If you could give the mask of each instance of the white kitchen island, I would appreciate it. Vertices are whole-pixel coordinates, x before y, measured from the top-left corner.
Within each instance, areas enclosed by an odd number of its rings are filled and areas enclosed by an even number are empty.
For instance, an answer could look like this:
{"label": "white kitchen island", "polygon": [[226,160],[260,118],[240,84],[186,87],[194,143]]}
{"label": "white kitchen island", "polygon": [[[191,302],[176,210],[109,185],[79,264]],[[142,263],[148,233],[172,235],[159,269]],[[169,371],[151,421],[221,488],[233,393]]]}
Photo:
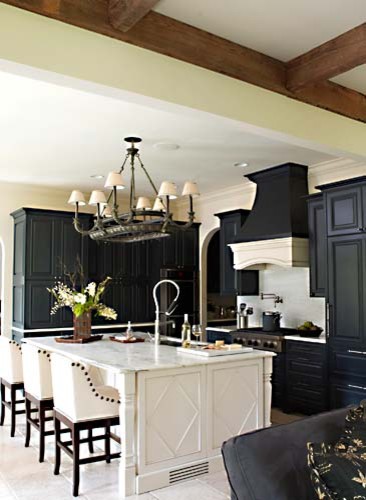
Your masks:
{"label": "white kitchen island", "polygon": [[108,340],[87,344],[58,344],[52,337],[26,339],[27,342],[47,351],[60,353],[74,360],[94,366],[109,373],[109,380],[113,379],[120,394],[121,459],[120,468],[120,493],[124,496],[142,493],[167,486],[186,479],[222,469],[221,448],[223,441],[234,435],[244,433],[270,425],[272,353],[257,350],[246,353],[208,358],[178,353],[175,347],[162,345],[157,347],[150,343],[122,344]]}

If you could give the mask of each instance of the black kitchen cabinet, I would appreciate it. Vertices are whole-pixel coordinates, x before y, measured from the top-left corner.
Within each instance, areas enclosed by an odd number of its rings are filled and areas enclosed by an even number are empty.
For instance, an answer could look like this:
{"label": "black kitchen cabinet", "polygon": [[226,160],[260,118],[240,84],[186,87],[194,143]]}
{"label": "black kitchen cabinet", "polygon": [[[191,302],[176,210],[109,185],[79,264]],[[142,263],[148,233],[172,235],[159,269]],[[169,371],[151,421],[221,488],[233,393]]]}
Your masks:
{"label": "black kitchen cabinet", "polygon": [[209,243],[207,251],[207,293],[220,294],[220,276],[221,275],[220,268],[221,263],[220,256],[220,230],[218,230],[212,237]]}
{"label": "black kitchen cabinet", "polygon": [[328,410],[328,400],[327,385],[328,381],[327,374],[327,354],[325,344],[291,340],[286,342],[286,400],[285,409],[289,412],[299,412],[305,414],[313,414]]}
{"label": "black kitchen cabinet", "polygon": [[328,236],[333,236],[345,234],[350,234],[360,232],[366,232],[366,203],[365,199],[366,193],[366,188],[361,185],[356,185],[346,186],[342,185],[332,189],[326,193],[327,207],[327,228]]}
{"label": "black kitchen cabinet", "polygon": [[328,293],[329,339],[331,344],[345,344],[351,348],[353,346],[358,347],[366,344],[366,259],[366,234],[334,237],[328,239]]}
{"label": "black kitchen cabinet", "polygon": [[[46,329],[72,326],[72,314],[68,311],[59,311],[54,315],[50,316],[53,300],[47,289],[52,287],[58,280],[67,281],[66,272],[74,272],[79,260],[86,273],[88,272],[88,241],[75,231],[73,227],[73,214],[65,212],[58,212],[36,209],[20,209],[12,214],[15,226],[14,233],[13,302],[13,326],[17,329]],[[90,224],[90,215],[81,215],[84,224]]]}
{"label": "black kitchen cabinet", "polygon": [[[129,244],[96,242],[87,237],[83,237],[73,229],[73,213],[36,209],[20,209],[13,213],[14,223],[13,317],[13,335],[18,337],[52,333],[53,328],[72,328],[72,312],[67,308],[63,308],[54,315],[49,315],[54,301],[47,290],[58,281],[69,282],[65,272],[74,272],[79,259],[83,268],[86,282],[95,281],[99,282],[107,276],[112,277],[103,302],[117,311],[118,317],[114,322],[103,318],[93,318],[93,325],[112,325],[116,323],[125,323],[130,320],[136,322],[152,322],[154,318],[154,309],[152,301],[152,288],[160,278],[160,270],[167,261],[172,267],[189,266],[198,273],[198,238],[199,224],[195,224],[186,231],[174,231],[173,235],[157,240]],[[81,214],[82,223],[86,228],[91,226],[91,215]],[[34,333],[28,330],[39,329],[43,331]]]}
{"label": "black kitchen cabinet", "polygon": [[326,213],[324,199],[323,195],[315,195],[308,199],[308,213],[309,235],[310,278],[310,297],[325,297],[327,270],[327,250]]}
{"label": "black kitchen cabinet", "polygon": [[199,246],[198,235],[198,224],[192,224],[194,225],[184,230],[176,229],[171,232],[170,236],[161,239],[160,244],[161,242],[162,267],[170,268],[179,267],[188,267],[197,268],[199,267],[198,263],[199,255],[198,250]]}
{"label": "black kitchen cabinet", "polygon": [[249,210],[238,209],[233,211],[215,214],[220,220],[220,291],[221,295],[232,295],[236,294],[243,295],[258,295],[259,291],[259,278],[258,271],[236,271],[233,266],[233,254],[231,249],[228,245],[235,242],[240,229],[244,223],[250,212]]}
{"label": "black kitchen cabinet", "polygon": [[350,404],[357,403],[366,396],[366,255],[366,176],[320,186],[326,202],[327,237],[327,284],[326,288],[327,298],[329,365],[330,403],[332,409]]}

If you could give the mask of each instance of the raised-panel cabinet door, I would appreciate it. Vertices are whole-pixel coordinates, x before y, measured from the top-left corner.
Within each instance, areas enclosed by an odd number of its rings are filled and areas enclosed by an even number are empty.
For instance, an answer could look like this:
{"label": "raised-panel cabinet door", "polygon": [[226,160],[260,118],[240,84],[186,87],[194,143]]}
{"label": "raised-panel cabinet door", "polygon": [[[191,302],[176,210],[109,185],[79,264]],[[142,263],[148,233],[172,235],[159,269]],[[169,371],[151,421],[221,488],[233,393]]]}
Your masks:
{"label": "raised-panel cabinet door", "polygon": [[59,274],[62,275],[65,273],[74,273],[78,268],[78,264],[80,263],[86,277],[88,271],[87,264],[83,250],[84,250],[84,241],[82,236],[74,228],[72,214],[71,216],[60,219],[60,227],[61,249],[60,253],[57,257],[57,261],[56,265],[59,270]]}
{"label": "raised-panel cabinet door", "polygon": [[60,253],[60,230],[58,218],[52,217],[48,215],[31,215],[29,219],[27,230],[27,250],[26,254],[27,262],[27,279],[54,279],[58,276],[57,257]]}
{"label": "raised-panel cabinet door", "polygon": [[328,236],[332,236],[344,234],[350,234],[359,232],[363,230],[362,203],[362,189],[359,185],[358,187],[342,188],[326,194],[327,204],[327,230]]}
{"label": "raised-panel cabinet door", "polygon": [[325,297],[326,279],[326,244],[327,240],[326,225],[326,216],[324,202],[323,198],[317,198],[319,199],[309,200],[308,205],[309,233],[310,274],[310,296],[315,297]]}
{"label": "raised-panel cabinet door", "polygon": [[182,230],[180,234],[181,242],[181,265],[185,266],[190,267],[198,268],[198,228],[192,227],[186,230]]}
{"label": "raised-panel cabinet door", "polygon": [[328,241],[328,281],[329,323],[329,338],[332,343],[345,343],[350,346],[363,344],[366,340],[364,330],[365,326],[365,262],[365,236],[332,237]]}
{"label": "raised-panel cabinet door", "polygon": [[180,265],[179,258],[179,236],[177,231],[173,231],[169,236],[162,238],[162,266],[167,267],[176,267]]}
{"label": "raised-panel cabinet door", "polygon": [[54,301],[52,295],[48,292],[47,288],[51,288],[55,283],[52,281],[46,281],[35,280],[31,281],[28,281],[25,288],[26,292],[25,307],[25,329],[42,329],[58,327],[60,326],[60,311],[55,315],[50,315]]}

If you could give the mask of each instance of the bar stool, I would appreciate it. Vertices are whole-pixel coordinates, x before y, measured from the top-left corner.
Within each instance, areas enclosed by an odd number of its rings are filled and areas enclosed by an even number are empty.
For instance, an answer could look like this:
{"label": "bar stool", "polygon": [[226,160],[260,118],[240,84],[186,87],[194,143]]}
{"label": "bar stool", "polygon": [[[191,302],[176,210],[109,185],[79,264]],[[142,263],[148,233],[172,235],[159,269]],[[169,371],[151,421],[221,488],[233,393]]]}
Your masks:
{"label": "bar stool", "polygon": [[[39,431],[39,462],[44,462],[45,442],[45,437],[54,434],[54,430],[46,430],[46,422],[54,420],[52,416],[46,416],[46,412],[53,411],[53,397],[51,371],[50,360],[50,355],[47,351],[41,350],[34,346],[27,344],[23,344],[22,351],[25,397],[26,423],[26,430],[25,447],[29,447],[32,426]],[[38,414],[38,418],[34,418],[32,414],[36,410]]]}
{"label": "bar stool", "polygon": [[[110,442],[112,437],[110,427],[119,424],[119,410],[118,391],[111,386],[95,386],[85,367],[80,363],[73,362],[68,358],[59,354],[51,353],[51,365],[54,402],[55,447],[55,459],[54,474],[58,475],[60,470],[62,449],[73,461],[73,496],[78,496],[80,473],[80,465],[102,461],[110,463],[111,459],[120,458],[120,453],[111,453]],[[85,439],[80,439],[80,432],[84,430],[90,431],[97,428],[105,428],[105,434],[93,436],[92,441],[104,440],[105,448],[105,454],[80,459],[80,444],[89,442],[90,436]],[[71,441],[61,441],[61,423],[71,430]]]}
{"label": "bar stool", "polygon": [[[14,437],[16,425],[16,415],[25,414],[25,409],[17,410],[17,405],[24,403],[24,399],[17,400],[17,391],[24,390],[22,361],[21,346],[14,341],[4,336],[0,336],[0,384],[1,404],[0,425],[3,426],[5,418],[5,408],[10,409],[11,415],[11,437]],[[6,387],[10,392],[10,401],[6,401]]]}

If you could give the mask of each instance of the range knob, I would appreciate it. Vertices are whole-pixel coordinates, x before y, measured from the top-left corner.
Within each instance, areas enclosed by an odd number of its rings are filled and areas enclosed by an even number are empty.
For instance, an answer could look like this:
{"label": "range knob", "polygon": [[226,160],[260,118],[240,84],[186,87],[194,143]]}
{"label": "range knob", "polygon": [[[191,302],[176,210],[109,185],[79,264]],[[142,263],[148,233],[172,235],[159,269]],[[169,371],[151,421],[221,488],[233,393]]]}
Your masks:
{"label": "range knob", "polygon": [[270,343],[266,341],[263,343],[263,347],[266,347],[264,348],[269,347],[270,347]]}
{"label": "range knob", "polygon": [[275,341],[271,343],[271,347],[275,349],[276,347],[277,349],[278,343]]}
{"label": "range knob", "polygon": [[247,340],[247,345],[254,345],[253,341],[250,339]]}
{"label": "range knob", "polygon": [[241,339],[239,337],[235,337],[237,338],[234,338],[234,342],[237,343],[241,343]]}
{"label": "range knob", "polygon": [[258,346],[259,345],[259,341],[258,340],[254,340],[253,342],[253,346]]}

